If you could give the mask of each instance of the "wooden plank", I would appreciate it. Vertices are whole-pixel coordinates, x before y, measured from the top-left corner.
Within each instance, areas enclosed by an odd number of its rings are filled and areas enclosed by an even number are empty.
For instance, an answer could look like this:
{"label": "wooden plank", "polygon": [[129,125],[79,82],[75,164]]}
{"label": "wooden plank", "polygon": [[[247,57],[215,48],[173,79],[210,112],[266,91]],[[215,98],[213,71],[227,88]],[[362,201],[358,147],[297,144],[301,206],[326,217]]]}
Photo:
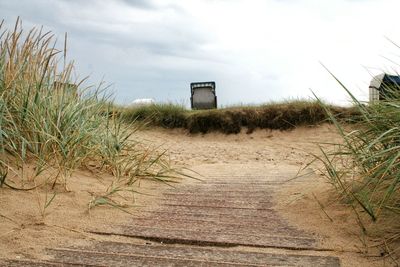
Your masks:
{"label": "wooden plank", "polygon": [[207,212],[199,212],[201,211],[193,212],[170,211],[160,210],[146,210],[142,209],[137,213],[135,215],[135,219],[140,218],[150,219],[152,217],[156,220],[196,220],[208,222],[227,223],[231,223],[235,222],[241,224],[251,223],[255,224],[259,224],[263,225],[272,221],[282,221],[275,216],[271,216],[271,213],[265,214],[254,214],[251,216],[234,213],[230,214],[223,214],[219,213],[215,214],[211,214]]}
{"label": "wooden plank", "polygon": [[241,225],[245,224],[264,225],[268,225],[271,223],[281,223],[284,225],[288,225],[282,221],[282,219],[276,216],[271,216],[271,214],[267,214],[267,216],[261,216],[255,215],[250,217],[237,214],[225,215],[227,214],[219,214],[197,213],[193,213],[189,212],[185,213],[181,212],[169,212],[161,210],[142,210],[134,215],[133,220],[157,220],[168,221],[172,220],[193,222],[191,221],[206,222],[204,223],[210,222],[216,224],[222,224]]}
{"label": "wooden plank", "polygon": [[214,190],[201,191],[195,190],[188,191],[188,190],[177,190],[173,191],[169,191],[162,194],[165,197],[176,197],[180,198],[187,197],[193,197],[194,193],[198,198],[212,198],[223,197],[227,199],[238,199],[242,198],[249,199],[265,198],[270,199],[272,194],[268,191],[264,190],[251,191],[251,195],[247,195],[249,191],[243,191],[238,190],[236,191]]}
{"label": "wooden plank", "polygon": [[222,249],[212,249],[197,247],[189,247],[165,245],[141,245],[113,242],[103,242],[97,244],[92,248],[86,248],[83,250],[78,248],[72,249],[50,249],[49,251],[56,259],[69,262],[83,264],[100,264],[116,266],[120,264],[127,264],[131,265],[136,263],[145,264],[146,262],[157,263],[166,266],[167,263],[176,266],[189,266],[192,264],[215,266],[301,266],[332,267],[341,266],[337,257],[282,254],[251,252],[245,252]]}
{"label": "wooden plank", "polygon": [[271,202],[252,202],[254,203],[249,202],[229,201],[220,200],[212,201],[213,200],[207,201],[198,201],[194,200],[192,201],[166,200],[159,203],[160,206],[173,206],[177,207],[202,208],[225,209],[237,210],[238,209],[242,210],[245,209],[250,210],[254,210],[254,212],[263,211],[271,211]]}
{"label": "wooden plank", "polygon": [[238,206],[238,207],[242,206],[244,207],[249,206],[253,206],[257,204],[264,205],[264,206],[269,205],[269,207],[273,206],[272,200],[267,197],[255,197],[255,196],[248,198],[244,196],[232,197],[228,197],[230,196],[225,197],[221,195],[216,195],[208,197],[209,196],[196,196],[196,198],[191,197],[186,195],[176,196],[165,196],[165,195],[156,199],[155,200],[160,204],[169,204],[174,205],[174,204],[178,205],[183,203],[187,205],[203,205],[208,206],[213,204],[216,206],[226,205],[227,206]]}
{"label": "wooden plank", "polygon": [[75,264],[67,264],[51,262],[36,261],[28,260],[0,260],[0,266],[3,267],[57,267],[72,266],[76,267],[93,266],[100,266],[98,265]]}
{"label": "wooden plank", "polygon": [[186,220],[178,219],[174,220],[170,219],[164,219],[164,220],[156,218],[149,219],[145,218],[136,218],[132,220],[131,226],[132,225],[149,228],[155,228],[167,230],[168,229],[183,229],[181,230],[189,229],[192,231],[204,231],[206,228],[209,233],[231,233],[252,234],[256,235],[260,233],[272,232],[276,235],[298,235],[303,234],[303,237],[307,237],[303,233],[292,228],[278,221],[267,221],[263,224],[258,224],[250,222],[248,223],[221,223],[217,221],[213,222],[207,222],[196,220]]}
{"label": "wooden plank", "polygon": [[[244,246],[261,247],[282,248],[300,250],[320,250],[316,245],[316,240],[312,238],[304,237],[285,236],[273,235],[266,235],[262,233],[257,234],[242,234],[239,230],[237,234],[219,232],[218,230],[214,231],[211,229],[205,229],[202,231],[193,231],[189,229],[177,229],[151,228],[136,226],[120,226],[116,225],[111,228],[105,229],[88,231],[92,233],[107,235],[116,235],[139,238],[166,243],[177,244],[189,244],[205,246],[205,245],[226,247],[243,245]],[[291,235],[290,231],[287,235]]]}
{"label": "wooden plank", "polygon": [[[142,267],[151,266],[173,266],[188,267],[207,266],[225,267],[238,266],[237,264],[220,262],[215,262],[204,260],[194,260],[177,258],[159,257],[148,255],[138,255],[132,254],[128,255],[117,253],[119,254],[113,253],[114,254],[86,251],[62,250],[52,250],[55,258],[60,262],[67,264],[65,266],[72,264],[81,264],[85,266],[111,266],[115,267],[138,266]],[[253,264],[240,264],[240,266],[258,266]]]}
{"label": "wooden plank", "polygon": [[197,188],[192,188],[184,189],[178,188],[180,189],[168,189],[164,191],[163,195],[192,195],[192,198],[194,195],[203,196],[229,196],[233,197],[238,196],[242,196],[249,195],[249,192],[251,192],[251,195],[258,196],[271,196],[271,192],[270,189],[266,190],[267,189],[252,189],[251,191],[247,189],[239,188],[228,189],[228,188],[217,189],[211,188],[207,188],[207,190],[203,190],[201,191]]}
{"label": "wooden plank", "polygon": [[251,191],[253,188],[254,190],[267,189],[265,190],[271,189],[271,184],[266,184],[268,183],[262,184],[241,183],[230,183],[226,182],[224,183],[206,183],[186,184],[181,184],[176,186],[176,188],[180,190],[191,189],[204,189],[208,188],[221,189],[219,188],[232,189],[232,188]]}
{"label": "wooden plank", "polygon": [[225,206],[207,206],[197,205],[199,206],[191,205],[183,205],[185,204],[177,205],[166,205],[160,204],[157,206],[153,206],[154,210],[162,210],[162,211],[178,213],[183,212],[188,212],[201,214],[220,215],[233,215],[235,214],[243,216],[252,216],[256,215],[265,216],[271,216],[272,212],[275,210],[271,208],[257,208],[245,207],[245,208]]}

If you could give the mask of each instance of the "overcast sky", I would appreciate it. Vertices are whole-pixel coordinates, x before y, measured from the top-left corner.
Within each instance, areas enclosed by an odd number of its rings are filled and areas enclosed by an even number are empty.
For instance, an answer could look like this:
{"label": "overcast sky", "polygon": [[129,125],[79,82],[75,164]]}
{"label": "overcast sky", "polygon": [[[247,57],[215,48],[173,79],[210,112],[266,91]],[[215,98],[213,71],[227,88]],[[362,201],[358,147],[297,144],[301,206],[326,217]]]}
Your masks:
{"label": "overcast sky", "polygon": [[399,63],[400,49],[391,44],[386,37],[400,44],[399,18],[400,1],[394,0],[103,0],[0,0],[0,18],[4,18],[7,25],[12,25],[20,15],[24,28],[44,25],[45,29],[53,31],[62,41],[64,33],[68,31],[68,58],[76,60],[77,72],[81,78],[90,74],[92,83],[103,79],[112,85],[118,103],[129,103],[137,98],[153,98],[161,102],[167,101],[188,104],[190,95],[189,83],[195,81],[216,81],[219,104],[226,105],[245,103],[260,103],[291,98],[307,98],[312,96],[311,90],[324,99],[334,103],[345,104],[348,98],[341,88],[320,64],[324,64],[348,86],[360,99],[367,99],[369,82],[372,74],[390,70],[397,66],[386,58]]}

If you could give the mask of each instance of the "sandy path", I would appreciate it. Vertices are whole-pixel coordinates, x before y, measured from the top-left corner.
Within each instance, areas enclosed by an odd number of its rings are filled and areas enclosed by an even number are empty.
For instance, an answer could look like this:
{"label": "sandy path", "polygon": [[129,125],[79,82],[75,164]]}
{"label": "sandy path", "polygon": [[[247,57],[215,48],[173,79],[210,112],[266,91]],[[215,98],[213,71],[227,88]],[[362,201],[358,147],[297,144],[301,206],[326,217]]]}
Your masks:
{"label": "sandy path", "polygon": [[316,128],[299,128],[293,131],[286,132],[276,131],[257,131],[251,134],[226,135],[218,133],[211,133],[204,135],[190,135],[181,130],[166,130],[162,129],[146,131],[138,133],[137,136],[141,139],[163,147],[169,151],[172,160],[178,164],[182,164],[192,167],[202,164],[229,163],[248,164],[261,163],[276,164],[284,162],[291,165],[300,166],[312,159],[309,153],[317,151],[316,142],[340,140],[332,127],[325,126]]}
{"label": "sandy path", "polygon": [[[314,158],[309,153],[319,153],[315,142],[328,142],[340,140],[332,127],[327,125],[315,128],[300,128],[289,132],[269,131],[257,131],[252,134],[226,135],[216,133],[191,136],[180,130],[147,130],[139,133],[134,137],[160,149],[168,149],[172,163],[190,168],[203,176],[202,180],[216,187],[215,182],[233,183],[244,178],[257,182],[252,188],[256,197],[257,183],[263,182],[268,173],[286,173],[285,179],[294,177],[298,170]],[[113,209],[99,208],[89,214],[85,213],[85,207],[90,199],[88,192],[104,189],[95,178],[85,173],[78,173],[73,177],[72,194],[60,194],[44,219],[40,219],[34,202],[35,195],[23,192],[17,193],[7,190],[0,196],[1,204],[0,225],[4,231],[0,238],[0,258],[25,259],[31,258],[46,259],[53,257],[45,252],[45,247],[93,246],[93,242],[121,242],[134,245],[138,249],[149,242],[135,234],[128,238],[121,235],[94,235],[84,230],[101,228],[110,229],[110,225],[121,224],[135,224],[132,220],[132,216]],[[334,221],[330,221],[315,200],[314,195],[322,202],[326,200],[329,185],[320,177],[309,173],[313,170],[308,168],[303,173],[308,175],[275,186],[269,191],[270,203],[268,209],[273,210],[273,214],[285,225],[294,231],[292,236],[301,233],[318,241],[314,248],[324,248],[324,252],[311,249],[306,253],[290,250],[291,254],[340,258],[342,266],[391,266],[387,263],[363,256],[363,246],[355,237],[357,230],[347,213],[340,208],[332,209]],[[233,239],[229,242],[239,242],[239,247],[232,249],[237,252],[281,254],[288,254],[288,248],[277,248],[264,244],[257,248],[248,245],[251,241]],[[145,208],[158,209],[165,199],[162,194],[171,189],[153,184],[147,184],[147,190],[154,193],[155,197],[139,196],[139,203],[143,203]],[[233,205],[259,205],[265,201],[256,198],[254,203],[244,200],[227,202]],[[197,184],[197,180],[186,180],[181,186],[193,186]],[[164,238],[161,234],[166,231],[148,232],[149,236]],[[216,199],[216,203],[227,205],[226,200]],[[192,189],[199,194],[205,194],[206,190]],[[140,217],[141,208],[137,208],[134,213]],[[205,197],[200,199],[203,206],[207,204]],[[190,255],[194,251],[190,249],[183,254]],[[268,235],[274,230],[263,229]],[[146,219],[146,223],[154,223],[154,220]],[[172,247],[168,249],[186,249]],[[24,198],[28,202],[20,202]],[[193,205],[192,201],[184,200]],[[204,242],[208,236],[203,236]]]}

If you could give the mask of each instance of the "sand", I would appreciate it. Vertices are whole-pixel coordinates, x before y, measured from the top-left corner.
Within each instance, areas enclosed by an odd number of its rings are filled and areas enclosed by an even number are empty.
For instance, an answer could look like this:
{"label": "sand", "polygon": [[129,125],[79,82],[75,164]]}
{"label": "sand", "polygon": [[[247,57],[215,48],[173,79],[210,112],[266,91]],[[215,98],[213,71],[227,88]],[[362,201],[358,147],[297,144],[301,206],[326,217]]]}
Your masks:
{"label": "sand", "polygon": [[[93,193],[104,192],[112,177],[97,178],[94,174],[87,171],[75,172],[69,183],[70,192],[59,191],[53,202],[43,213],[43,204],[38,205],[38,199],[43,200],[46,193],[45,189],[29,191],[16,191],[5,188],[0,189],[0,257],[15,258],[43,257],[45,247],[76,245],[83,245],[93,240],[119,240],[124,238],[95,236],[85,233],[84,229],[100,225],[120,224],[129,221],[130,214],[108,207],[98,207],[88,212],[88,205]],[[288,132],[257,130],[251,134],[226,135],[217,133],[190,135],[183,130],[150,129],[139,132],[131,137],[159,150],[167,150],[172,164],[191,169],[204,176],[212,168],[228,172],[233,170],[233,166],[246,166],[243,170],[244,175],[264,166],[295,167],[300,170],[314,159],[311,153],[319,153],[318,142],[340,142],[340,138],[331,124],[315,127],[302,127]],[[325,237],[327,241],[326,247],[336,250],[344,266],[369,265],[374,267],[385,263],[365,255],[376,256],[378,251],[372,250],[366,251],[365,246],[356,237],[360,232],[348,208],[341,205],[328,205],[332,197],[330,185],[321,177],[314,175],[306,175],[299,178],[296,183],[289,183],[281,189],[275,197],[277,208],[281,215],[297,227]],[[155,195],[161,193],[165,185],[152,182],[144,182],[141,187],[141,191]],[[136,205],[151,205],[151,200],[144,195],[138,195]],[[306,168],[302,173],[306,173],[318,167],[318,164]],[[134,207],[128,210],[134,213]]]}

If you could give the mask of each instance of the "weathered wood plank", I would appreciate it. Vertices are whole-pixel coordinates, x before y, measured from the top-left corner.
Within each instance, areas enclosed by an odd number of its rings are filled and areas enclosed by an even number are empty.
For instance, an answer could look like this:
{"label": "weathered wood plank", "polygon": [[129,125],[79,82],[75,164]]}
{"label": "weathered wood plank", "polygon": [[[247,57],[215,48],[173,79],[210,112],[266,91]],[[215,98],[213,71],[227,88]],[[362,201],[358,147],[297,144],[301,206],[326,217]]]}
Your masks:
{"label": "weathered wood plank", "polygon": [[239,232],[242,234],[251,234],[256,235],[261,233],[272,232],[276,235],[288,235],[288,233],[299,235],[303,233],[288,226],[275,218],[271,217],[271,220],[265,220],[263,224],[256,223],[249,221],[246,223],[240,223],[240,221],[235,221],[238,223],[232,223],[228,222],[222,223],[219,221],[213,221],[191,220],[184,218],[177,219],[153,217],[153,218],[133,218],[131,225],[149,228],[168,229],[183,229],[181,230],[189,229],[192,231],[204,231],[206,228],[209,233],[230,233],[234,234]]}
{"label": "weathered wood plank", "polygon": [[204,223],[205,226],[226,225],[239,225],[237,226],[247,225],[250,227],[258,226],[261,227],[268,227],[272,224],[281,224],[285,226],[288,225],[276,216],[269,216],[261,217],[259,216],[249,217],[232,214],[233,215],[218,214],[214,215],[205,213],[204,214],[198,213],[178,213],[158,211],[142,211],[134,215],[136,216],[131,219],[136,225],[136,222],[143,223],[149,222],[155,223],[159,222],[172,221],[175,223],[191,224],[194,223]]}
{"label": "weathered wood plank", "polygon": [[214,229],[205,229],[202,231],[193,231],[189,229],[177,229],[155,228],[151,228],[136,226],[120,226],[116,225],[111,229],[106,229],[90,231],[97,234],[118,235],[145,239],[150,240],[159,241],[164,243],[181,244],[207,245],[220,246],[238,246],[240,245],[258,247],[264,247],[281,248],[301,250],[318,250],[315,239],[311,238],[271,235],[265,235],[263,232],[256,235],[250,234],[242,234],[239,230],[237,234],[227,233]]}
{"label": "weathered wood plank", "polygon": [[[162,263],[170,262],[178,265],[182,263],[188,264],[192,263],[203,264],[209,264],[215,266],[228,266],[232,265],[251,266],[314,266],[318,267],[327,266],[340,266],[338,258],[327,256],[314,256],[304,255],[282,254],[237,251],[222,249],[213,249],[197,247],[193,247],[157,245],[142,245],[112,242],[102,242],[97,244],[93,247],[93,251],[74,249],[50,249],[50,254],[54,255],[55,258],[65,260],[76,263],[83,263],[96,264],[100,262],[87,259],[89,257],[93,257],[97,258],[100,255],[104,263],[115,265],[122,258],[123,263],[133,264],[138,260],[150,259],[154,261],[158,260]],[[71,258],[79,259],[79,261],[71,261]]]}
{"label": "weathered wood plank", "polygon": [[206,199],[208,198],[195,198],[195,199],[188,197],[174,197],[164,198],[160,200],[162,205],[180,205],[183,203],[188,206],[201,206],[210,207],[217,206],[222,207],[226,206],[227,207],[248,208],[267,207],[271,207],[271,201],[268,201],[268,199],[259,198],[245,199],[226,199],[222,197],[217,197]]}
{"label": "weathered wood plank", "polygon": [[0,260],[0,266],[3,267],[59,267],[72,266],[76,267],[93,266],[100,266],[98,265],[74,264],[70,263],[69,264],[65,263],[45,262],[41,261],[25,260]]}
{"label": "weathered wood plank", "polygon": [[209,222],[235,224],[260,224],[262,225],[277,221],[281,222],[286,225],[281,219],[275,216],[271,216],[271,214],[256,214],[251,216],[236,214],[237,213],[227,214],[222,213],[216,214],[211,214],[207,212],[203,212],[199,211],[193,212],[168,211],[160,210],[146,210],[142,209],[140,212],[136,213],[134,220],[139,219],[149,219],[154,218],[154,220],[196,220],[200,221]]}
{"label": "weathered wood plank", "polygon": [[[209,266],[223,267],[238,266],[238,264],[221,262],[217,262],[206,260],[188,259],[173,257],[172,258],[166,257],[160,257],[149,255],[137,255],[133,254],[127,255],[126,254],[106,253],[87,251],[59,250],[53,250],[53,255],[59,261],[67,264],[81,264],[85,266],[112,266],[116,267],[137,266],[144,267],[163,266],[177,266],[181,267],[185,266],[189,267],[204,266],[204,267]],[[259,266],[261,265],[249,264],[240,264],[240,266]]]}
{"label": "weathered wood plank", "polygon": [[216,198],[223,197],[227,199],[253,199],[264,198],[271,199],[271,193],[265,190],[252,190],[251,195],[247,195],[248,191],[238,190],[234,191],[216,190],[199,191],[193,190],[176,190],[174,191],[167,191],[162,195],[165,197],[176,197],[178,198],[191,197],[195,196],[201,199],[206,198]]}
{"label": "weathered wood plank", "polygon": [[193,213],[203,214],[218,215],[235,215],[248,216],[250,217],[254,215],[265,216],[271,216],[271,212],[274,212],[274,209],[270,208],[243,208],[231,207],[227,206],[223,207],[198,206],[183,205],[166,205],[158,204],[158,206],[153,206],[154,210],[162,210],[167,212],[182,213],[188,212]]}

